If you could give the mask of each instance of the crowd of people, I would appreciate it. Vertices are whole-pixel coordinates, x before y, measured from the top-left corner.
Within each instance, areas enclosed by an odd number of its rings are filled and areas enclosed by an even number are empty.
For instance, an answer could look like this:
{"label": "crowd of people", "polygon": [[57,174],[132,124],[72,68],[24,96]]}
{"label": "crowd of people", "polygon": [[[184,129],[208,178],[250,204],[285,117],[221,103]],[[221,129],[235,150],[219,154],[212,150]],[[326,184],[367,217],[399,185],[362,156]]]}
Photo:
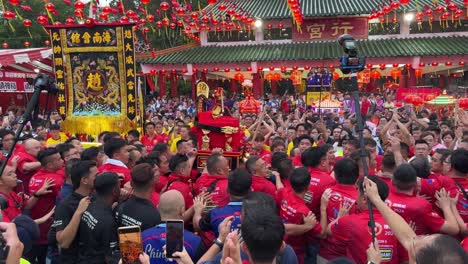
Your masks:
{"label": "crowd of people", "polygon": [[[19,142],[0,177],[0,196],[6,203],[1,207],[3,239],[10,248],[8,259],[23,259],[33,263],[118,263],[122,255],[119,249],[118,227],[139,226],[141,230],[142,251],[140,263],[242,263],[454,263],[468,263],[468,187],[468,113],[455,107],[452,111],[436,111],[408,106],[396,107],[392,97],[362,94],[361,98],[363,122],[363,146],[360,141],[356,114],[350,106],[355,104],[347,95],[341,95],[341,100],[348,101],[343,112],[322,112],[306,105],[301,95],[281,98],[270,96],[264,99],[260,115],[240,114],[235,97],[227,100],[226,105],[231,115],[240,118],[244,155],[234,170],[221,149],[213,149],[201,171],[195,163],[200,145],[193,132],[196,122],[196,107],[190,98],[165,99],[155,98],[148,103],[145,128],[128,131],[125,135],[110,131],[99,134],[96,139],[102,145],[83,148],[81,138],[74,137],[61,129],[60,117],[54,112],[48,122],[24,129]],[[167,220],[184,220],[184,250],[168,257],[165,253]],[[3,122],[0,132],[1,149],[5,157],[12,145],[17,127],[15,111],[11,111]]]}

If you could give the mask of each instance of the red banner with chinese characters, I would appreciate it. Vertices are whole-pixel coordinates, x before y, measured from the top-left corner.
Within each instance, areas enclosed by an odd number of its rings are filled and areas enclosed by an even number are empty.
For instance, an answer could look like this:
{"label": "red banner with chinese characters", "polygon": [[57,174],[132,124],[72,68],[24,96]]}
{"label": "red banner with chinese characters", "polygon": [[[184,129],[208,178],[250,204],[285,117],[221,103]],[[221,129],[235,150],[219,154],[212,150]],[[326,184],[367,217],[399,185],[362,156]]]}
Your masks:
{"label": "red banner with chinese characters", "polygon": [[25,92],[32,93],[34,90],[34,86],[28,84],[26,78],[34,78],[38,75],[35,73],[26,73],[10,71],[4,71],[0,70],[0,92]]}
{"label": "red banner with chinese characters", "polygon": [[423,98],[427,95],[431,95],[438,96],[441,94],[441,90],[438,88],[398,88],[396,91],[396,100],[402,101],[405,97],[406,96],[412,94],[416,94],[422,97]]}
{"label": "red banner with chinese characters", "polygon": [[368,21],[366,17],[352,17],[348,18],[324,18],[303,20],[302,32],[293,31],[293,41],[336,40],[340,35],[345,34],[350,34],[356,39],[366,39],[368,36]]}

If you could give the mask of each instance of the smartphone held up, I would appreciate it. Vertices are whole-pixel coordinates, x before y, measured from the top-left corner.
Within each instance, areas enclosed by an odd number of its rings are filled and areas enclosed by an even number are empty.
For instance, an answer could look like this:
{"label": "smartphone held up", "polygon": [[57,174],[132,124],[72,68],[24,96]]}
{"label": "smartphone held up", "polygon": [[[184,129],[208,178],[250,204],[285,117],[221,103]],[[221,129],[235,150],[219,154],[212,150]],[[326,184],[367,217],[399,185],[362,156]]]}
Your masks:
{"label": "smartphone held up", "polygon": [[139,255],[143,252],[142,247],[141,235],[141,231],[139,226],[129,226],[127,227],[122,227],[118,228],[119,242],[122,259],[122,264],[140,264]]}

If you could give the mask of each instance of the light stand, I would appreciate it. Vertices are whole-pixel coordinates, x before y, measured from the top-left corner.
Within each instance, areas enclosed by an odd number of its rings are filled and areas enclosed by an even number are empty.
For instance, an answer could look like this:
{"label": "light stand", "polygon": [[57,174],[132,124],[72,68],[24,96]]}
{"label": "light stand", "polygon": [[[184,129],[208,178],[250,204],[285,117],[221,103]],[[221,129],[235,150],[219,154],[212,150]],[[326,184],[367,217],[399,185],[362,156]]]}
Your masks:
{"label": "light stand", "polygon": [[18,121],[19,126],[15,133],[15,136],[13,140],[13,143],[10,149],[9,149],[6,157],[0,168],[0,175],[2,175],[7,164],[12,155],[16,145],[19,140],[21,134],[26,124],[31,118],[34,109],[37,107],[41,93],[44,89],[50,93],[54,93],[58,90],[57,86],[52,78],[47,75],[42,74],[38,74],[38,76],[34,80],[34,91],[32,96],[23,115],[22,115]]}
{"label": "light stand", "polygon": [[[357,79],[357,73],[363,70],[365,65],[365,58],[357,56],[356,44],[354,38],[350,35],[346,34],[339,37],[338,40],[339,44],[343,47],[344,53],[340,61],[340,68],[342,72],[349,75],[351,79],[351,83],[347,90],[352,93],[352,97],[355,103],[355,115],[357,120],[356,131],[359,137],[360,153],[364,175],[364,177],[368,177],[367,156],[363,135],[364,122],[362,116],[360,102],[360,98]],[[376,238],[375,227],[375,221],[373,215],[373,205],[369,198],[367,199],[367,203],[369,214],[369,219],[368,226],[371,228],[372,242],[373,244]]]}

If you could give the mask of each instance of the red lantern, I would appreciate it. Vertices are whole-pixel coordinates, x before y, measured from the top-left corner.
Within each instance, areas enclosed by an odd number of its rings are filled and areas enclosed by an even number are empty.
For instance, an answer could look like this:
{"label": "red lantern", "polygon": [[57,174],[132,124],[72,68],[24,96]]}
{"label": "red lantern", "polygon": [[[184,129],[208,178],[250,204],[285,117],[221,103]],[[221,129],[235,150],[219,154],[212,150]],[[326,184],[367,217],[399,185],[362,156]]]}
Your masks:
{"label": "red lantern", "polygon": [[4,42],[3,44],[2,42],[2,47],[5,49],[9,48],[8,47],[8,43]]}
{"label": "red lantern", "polygon": [[83,18],[84,16],[84,14],[83,9],[77,9],[74,11],[74,15],[79,18]]}
{"label": "red lantern", "polygon": [[241,73],[237,73],[234,75],[234,79],[238,81],[243,81],[244,79],[244,75]]}
{"label": "red lantern", "polygon": [[219,68],[218,67],[214,67],[213,70],[214,72],[218,72],[219,70]]}
{"label": "red lantern", "polygon": [[252,71],[252,67],[248,66],[246,69],[246,71]]}
{"label": "red lantern", "polygon": [[396,101],[396,105],[395,103],[396,107],[398,107],[398,108],[403,106],[403,105],[399,100],[397,103]]}
{"label": "red lantern", "polygon": [[4,18],[9,20],[10,19],[14,19],[16,17],[16,13],[14,11],[10,11],[8,10],[3,13]]}
{"label": "red lantern", "polygon": [[340,77],[338,73],[337,72],[333,72],[333,73],[332,77],[334,81],[338,80]]}
{"label": "red lantern", "polygon": [[217,0],[208,0],[208,2],[207,0],[208,4],[213,5],[217,3]]}
{"label": "red lantern", "polygon": [[169,4],[166,2],[161,2],[160,5],[161,10],[166,11],[170,8]]}
{"label": "red lantern", "polygon": [[386,67],[386,65],[384,64],[379,64],[380,69],[384,70]]}
{"label": "red lantern", "polygon": [[53,24],[53,25],[58,26],[62,24],[60,21],[55,21]]}
{"label": "red lantern", "polygon": [[218,8],[221,12],[222,11],[226,10],[227,6],[224,4],[220,4],[219,6],[218,4]]}
{"label": "red lantern", "polygon": [[284,25],[280,23],[279,22],[278,27],[279,29],[283,29]]}
{"label": "red lantern", "polygon": [[404,66],[408,69],[409,69],[413,66],[412,65],[408,63]]}
{"label": "red lantern", "polygon": [[266,80],[271,81],[273,80],[273,74],[269,73],[270,74],[266,74],[265,77]]}
{"label": "red lantern", "polygon": [[55,5],[52,3],[49,3],[45,4],[45,9],[50,12],[54,12],[55,10]]}
{"label": "red lantern", "polygon": [[392,9],[390,6],[384,6],[383,8],[383,12],[386,14],[390,13]]}
{"label": "red lantern", "polygon": [[231,16],[235,14],[235,13],[234,9],[231,8],[227,10],[227,14]]}
{"label": "red lantern", "polygon": [[229,68],[225,68],[224,71],[225,72],[230,72],[230,69]]}
{"label": "red lantern", "polygon": [[170,20],[166,17],[164,18],[163,18],[162,22],[163,26],[167,26],[165,27],[169,26],[170,22]]}
{"label": "red lantern", "polygon": [[26,41],[25,43],[24,41],[24,46],[26,47],[30,47],[30,42]]}
{"label": "red lantern", "polygon": [[74,18],[70,17],[68,17],[65,21],[66,24],[69,25],[73,25],[74,23]]}
{"label": "red lantern", "polygon": [[18,5],[20,2],[20,0],[8,0],[8,2],[12,5]]}
{"label": "red lantern", "polygon": [[129,22],[129,18],[125,16],[123,16],[120,18],[120,22],[123,23],[128,23]]}
{"label": "red lantern", "polygon": [[396,68],[400,65],[398,63],[394,63],[393,66],[395,68]]}
{"label": "red lantern", "polygon": [[446,64],[444,65],[448,66],[452,66],[453,63],[450,61],[448,61],[444,63]]}
{"label": "red lantern", "polygon": [[419,78],[420,77],[422,76],[423,72],[421,69],[415,69],[415,76]]}
{"label": "red lantern", "polygon": [[85,8],[85,4],[83,2],[79,1],[76,1],[74,5],[75,9],[83,9]]}
{"label": "red lantern", "polygon": [[162,27],[162,22],[161,21],[157,21],[156,24],[157,27],[160,28]]}
{"label": "red lantern", "polygon": [[371,78],[374,79],[379,79],[381,77],[381,73],[379,71],[375,70],[373,70],[370,74]]}
{"label": "red lantern", "polygon": [[47,16],[43,15],[39,15],[37,18],[37,22],[42,25],[44,25],[48,24],[48,20]]}
{"label": "red lantern", "polygon": [[44,43],[46,46],[50,46],[50,41],[49,40],[45,40]]}
{"label": "red lantern", "polygon": [[393,70],[391,73],[392,78],[395,79],[399,78],[401,75],[401,71],[399,70]]}
{"label": "red lantern", "polygon": [[465,66],[465,61],[460,61],[459,64],[459,66]]}
{"label": "red lantern", "polygon": [[400,7],[400,3],[396,1],[395,1],[391,3],[390,6],[393,10],[394,8],[394,10],[399,8]]}
{"label": "red lantern", "polygon": [[305,66],[304,67],[305,70],[310,70],[310,66],[307,65]]}
{"label": "red lantern", "polygon": [[150,32],[150,29],[148,27],[144,27],[143,30],[144,33],[146,34]]}
{"label": "red lantern", "polygon": [[425,63],[421,62],[419,63],[419,67],[425,67]]}
{"label": "red lantern", "polygon": [[167,73],[166,69],[163,69],[159,72],[162,74],[166,74]]}
{"label": "red lantern", "polygon": [[30,27],[32,25],[32,21],[28,19],[24,19],[23,21],[23,25],[26,27]]}
{"label": "red lantern", "polygon": [[180,71],[184,74],[188,73],[188,70],[186,69],[184,69]]}
{"label": "red lantern", "polygon": [[102,8],[102,12],[106,14],[110,14],[112,11],[112,9],[108,6],[106,6]]}
{"label": "red lantern", "polygon": [[285,72],[286,71],[286,67],[285,66],[281,66],[281,68],[280,68],[282,72]]}
{"label": "red lantern", "polygon": [[209,22],[209,17],[205,15],[205,16],[202,17],[202,22],[207,23]]}
{"label": "red lantern", "polygon": [[335,66],[334,65],[330,65],[329,68],[329,69],[332,73],[335,69]]}
{"label": "red lantern", "polygon": [[206,72],[207,74],[209,70],[207,68],[203,68],[202,71],[202,72],[206,74]]}
{"label": "red lantern", "polygon": [[449,10],[453,12],[457,10],[458,8],[458,6],[454,3],[452,2],[448,4],[447,7]]}
{"label": "red lantern", "polygon": [[271,71],[272,71],[276,68],[274,66],[270,66],[269,69]]}
{"label": "red lantern", "polygon": [[141,3],[147,5],[145,4],[149,4],[151,0],[140,0]]}
{"label": "red lantern", "polygon": [[433,10],[431,9],[427,9],[425,12],[427,16],[432,16],[433,14]]}
{"label": "red lantern", "polygon": [[104,13],[100,13],[99,16],[101,20],[107,20],[108,18],[108,14]]}
{"label": "red lantern", "polygon": [[171,23],[170,26],[171,29],[175,29],[176,28],[176,24],[175,23]]}
{"label": "red lantern", "polygon": [[368,64],[365,66],[369,69],[370,69],[374,66],[372,64]]}
{"label": "red lantern", "polygon": [[458,100],[459,106],[460,108],[464,109],[468,109],[468,98],[461,98]]}
{"label": "red lantern", "polygon": [[178,7],[176,11],[178,15],[184,15],[185,13],[185,9],[181,7],[179,9]]}
{"label": "red lantern", "polygon": [[193,12],[192,11],[191,16],[193,20],[197,20],[199,16],[198,12]]}
{"label": "red lantern", "polygon": [[400,0],[400,2],[402,5],[406,5],[411,1],[409,0]]}
{"label": "red lantern", "polygon": [[258,72],[262,72],[264,68],[262,66],[258,66],[257,68]]}
{"label": "red lantern", "polygon": [[150,23],[154,22],[155,18],[154,15],[149,14],[149,15],[146,16],[146,20]]}
{"label": "red lantern", "polygon": [[442,13],[446,10],[445,9],[443,6],[437,6],[436,8],[436,12],[441,13]]}
{"label": "red lantern", "polygon": [[278,73],[274,73],[273,76],[273,80],[277,80],[277,81],[282,79],[280,74]]}
{"label": "red lantern", "polygon": [[298,68],[298,66],[292,66],[293,71],[294,70],[297,70]]}
{"label": "red lantern", "polygon": [[438,62],[435,61],[430,64],[435,67],[438,66]]}

